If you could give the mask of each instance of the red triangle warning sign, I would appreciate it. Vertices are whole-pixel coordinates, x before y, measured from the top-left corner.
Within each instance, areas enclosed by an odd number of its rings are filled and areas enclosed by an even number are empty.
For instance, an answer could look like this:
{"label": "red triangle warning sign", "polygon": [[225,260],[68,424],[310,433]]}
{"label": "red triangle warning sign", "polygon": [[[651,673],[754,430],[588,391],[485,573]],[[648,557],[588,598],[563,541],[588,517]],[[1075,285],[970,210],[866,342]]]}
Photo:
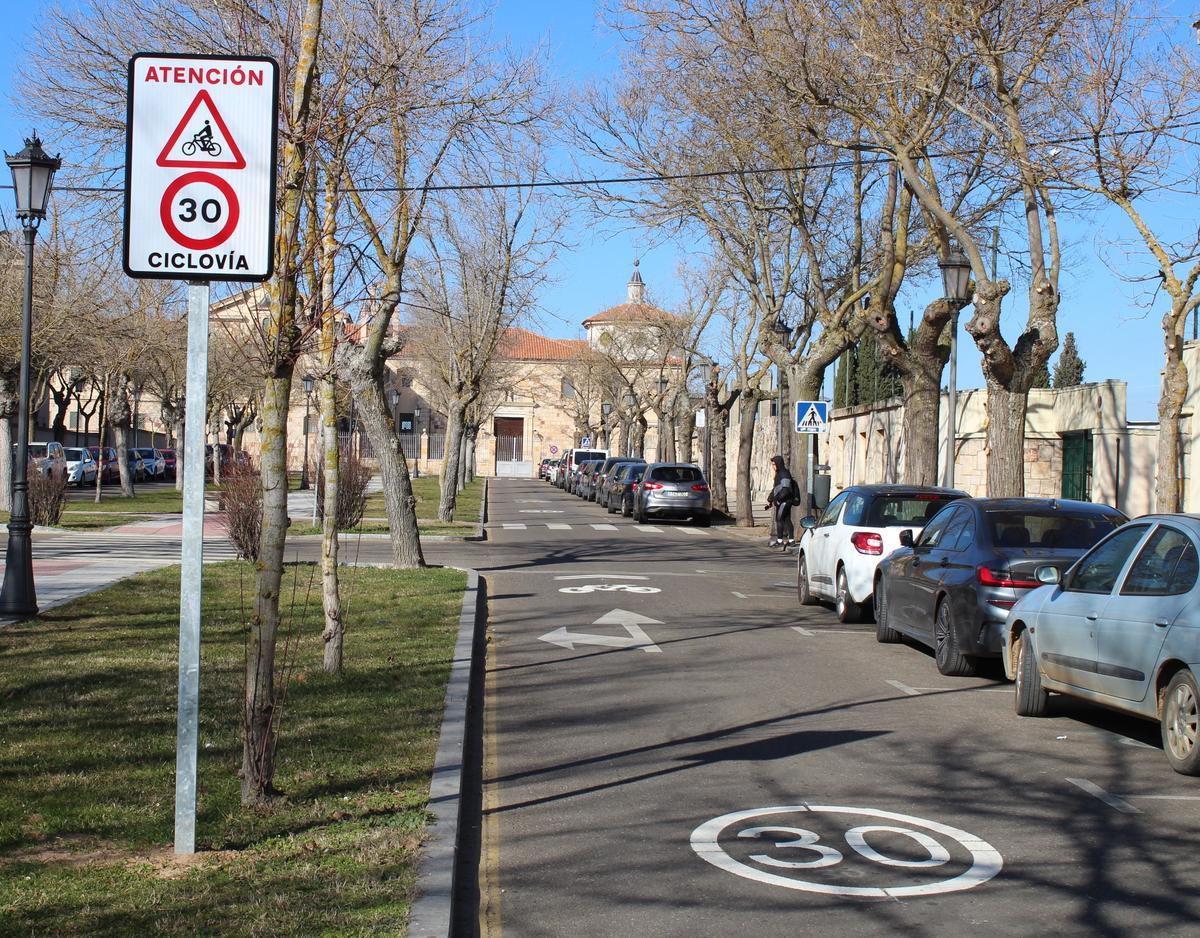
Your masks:
{"label": "red triangle warning sign", "polygon": [[[188,108],[156,160],[157,166],[168,167],[243,169],[247,163],[207,90],[201,90]],[[202,105],[211,120],[201,112]]]}

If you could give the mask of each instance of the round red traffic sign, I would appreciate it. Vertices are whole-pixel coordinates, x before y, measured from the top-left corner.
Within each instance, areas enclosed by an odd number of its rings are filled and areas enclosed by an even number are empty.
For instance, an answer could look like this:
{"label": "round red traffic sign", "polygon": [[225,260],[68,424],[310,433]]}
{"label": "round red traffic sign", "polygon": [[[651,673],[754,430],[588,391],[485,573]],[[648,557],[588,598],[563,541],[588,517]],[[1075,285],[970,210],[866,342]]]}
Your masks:
{"label": "round red traffic sign", "polygon": [[[225,242],[235,231],[239,220],[240,208],[234,188],[224,179],[210,172],[196,171],[181,175],[166,188],[160,206],[160,216],[164,229],[172,240],[184,247],[196,250],[209,250]],[[180,216],[181,220],[194,220],[202,218],[206,221],[214,221],[224,214],[224,224],[213,234],[207,237],[198,238],[187,235],[178,227],[174,213],[176,197],[185,186],[199,183],[211,185],[223,195],[226,203],[224,210],[219,212],[216,219],[209,219],[202,209],[198,211],[195,199],[183,199],[181,204],[191,203]],[[206,200],[205,207],[211,202],[219,208],[215,200]]]}

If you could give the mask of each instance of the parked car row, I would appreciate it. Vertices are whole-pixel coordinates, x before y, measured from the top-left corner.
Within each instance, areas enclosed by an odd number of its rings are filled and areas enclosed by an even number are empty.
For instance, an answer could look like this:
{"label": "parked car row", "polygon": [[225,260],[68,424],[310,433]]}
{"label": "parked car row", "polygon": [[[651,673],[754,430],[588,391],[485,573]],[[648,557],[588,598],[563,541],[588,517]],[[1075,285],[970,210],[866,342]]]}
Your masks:
{"label": "parked car row", "polygon": [[1186,515],[1151,515],[1131,521],[1111,506],[1066,500],[1027,498],[971,498],[961,491],[926,487],[854,486],[836,496],[819,518],[806,518],[797,551],[797,596],[803,606],[830,600],[841,622],[851,622],[873,612],[877,642],[891,644],[907,638],[931,649],[939,673],[971,676],[985,660],[1001,658],[1006,676],[1014,682],[1014,707],[1020,716],[1044,716],[1051,691],[1159,722],[1167,762],[1178,772],[1200,776],[1200,518]]}
{"label": "parked car row", "polygon": [[571,450],[560,460],[543,460],[540,476],[558,487],[605,508],[609,514],[618,512],[643,524],[658,518],[688,519],[702,527],[711,524],[711,497],[708,484],[698,466],[688,463],[647,463],[639,457],[610,456],[606,451]]}
{"label": "parked car row", "polygon": [[[45,476],[64,479],[67,484],[79,486],[94,484],[99,473],[102,484],[117,482],[119,478],[117,449],[106,446],[102,454],[99,446],[81,447],[66,447],[54,441],[44,442],[32,442],[28,443],[29,467]],[[129,468],[135,482],[175,478],[175,450],[138,447],[127,450]],[[14,443],[13,452],[15,459],[16,447]]]}

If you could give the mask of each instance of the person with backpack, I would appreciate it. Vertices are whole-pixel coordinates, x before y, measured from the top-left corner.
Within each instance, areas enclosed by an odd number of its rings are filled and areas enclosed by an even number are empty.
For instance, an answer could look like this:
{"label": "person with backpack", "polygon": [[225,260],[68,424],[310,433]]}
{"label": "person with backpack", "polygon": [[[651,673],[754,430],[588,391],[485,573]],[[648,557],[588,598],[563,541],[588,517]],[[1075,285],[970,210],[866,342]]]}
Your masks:
{"label": "person with backpack", "polygon": [[774,482],[765,508],[773,510],[773,534],[768,546],[785,548],[795,543],[793,522],[791,516],[791,507],[801,503],[799,487],[785,464],[782,455],[776,454],[771,460],[775,470]]}

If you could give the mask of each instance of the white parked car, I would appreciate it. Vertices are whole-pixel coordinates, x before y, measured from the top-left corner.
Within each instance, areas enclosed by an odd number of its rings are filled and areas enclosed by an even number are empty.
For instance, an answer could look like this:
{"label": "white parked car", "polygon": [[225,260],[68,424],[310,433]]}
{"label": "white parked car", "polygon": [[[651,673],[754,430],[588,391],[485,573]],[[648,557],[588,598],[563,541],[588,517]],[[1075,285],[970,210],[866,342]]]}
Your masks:
{"label": "white parked car", "polygon": [[813,605],[824,599],[834,602],[839,620],[843,622],[858,622],[873,598],[875,571],[882,558],[900,547],[900,534],[904,529],[918,535],[927,521],[950,501],[967,497],[966,492],[944,488],[892,485],[856,485],[846,489],[833,498],[819,518],[805,518],[802,522],[803,532],[797,548],[797,595],[801,605]]}
{"label": "white parked car", "polygon": [[65,447],[64,452],[67,469],[67,482],[81,487],[95,483],[98,467],[88,450],[83,448]]}

